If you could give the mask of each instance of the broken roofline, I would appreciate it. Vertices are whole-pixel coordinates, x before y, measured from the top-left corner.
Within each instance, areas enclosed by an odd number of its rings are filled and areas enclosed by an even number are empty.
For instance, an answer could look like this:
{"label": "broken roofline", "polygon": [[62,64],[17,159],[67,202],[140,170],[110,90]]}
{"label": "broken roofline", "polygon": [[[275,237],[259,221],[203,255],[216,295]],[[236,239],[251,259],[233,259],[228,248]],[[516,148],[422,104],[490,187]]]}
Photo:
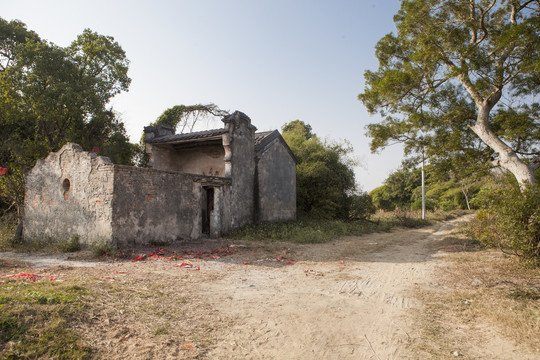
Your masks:
{"label": "broken roofline", "polygon": [[230,132],[230,123],[235,123],[246,122],[254,132],[258,129],[251,123],[251,119],[246,114],[236,110],[235,112],[222,118],[222,122],[225,124],[224,128],[214,129],[189,133],[175,134],[175,129],[169,125],[165,124],[159,124],[155,126],[149,126],[144,128],[145,135],[147,143],[156,144],[173,144],[179,142],[184,142],[188,140],[193,141],[202,141],[220,138],[220,135]]}
{"label": "broken roofline", "polygon": [[[226,127],[195,132],[178,134],[174,134],[174,130],[171,126],[164,124],[159,124],[155,126],[149,126],[144,128],[146,136],[146,142],[150,144],[171,144],[190,142],[200,142],[221,139],[221,136],[229,132],[228,125],[230,122],[243,120],[248,122],[254,131],[258,129],[251,123],[251,119],[245,114],[239,111],[236,111],[232,114],[224,117],[222,120],[226,125]],[[255,154],[259,157],[264,153],[268,146],[273,140],[278,139],[283,145],[294,161],[298,164],[298,160],[286,142],[281,135],[278,130],[272,130],[254,133],[255,147]]]}

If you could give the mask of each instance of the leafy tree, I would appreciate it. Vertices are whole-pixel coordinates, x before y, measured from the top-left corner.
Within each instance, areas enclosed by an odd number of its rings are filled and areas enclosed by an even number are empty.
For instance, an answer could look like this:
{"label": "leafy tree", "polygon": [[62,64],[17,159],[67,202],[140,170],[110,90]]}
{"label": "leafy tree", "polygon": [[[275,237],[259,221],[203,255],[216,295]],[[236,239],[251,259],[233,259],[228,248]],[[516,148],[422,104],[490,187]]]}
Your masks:
{"label": "leafy tree", "polygon": [[370,147],[374,151],[396,141],[404,143],[407,154],[418,153],[424,147],[429,158],[454,161],[454,166],[486,165],[499,166],[513,174],[522,188],[528,183],[535,183],[534,172],[540,165],[539,132],[539,105],[533,95],[540,89],[540,0],[404,0],[398,13],[394,18],[398,34],[388,34],[375,46],[380,69],[365,72],[366,86],[359,98],[371,113],[380,112],[385,118],[382,123],[368,125],[368,133],[373,139]]}
{"label": "leafy tree", "polygon": [[[297,168],[297,207],[300,213],[322,218],[350,218],[350,208],[356,188],[353,168],[354,162],[349,156],[353,149],[348,143],[340,144],[334,144],[321,141],[312,131],[311,126],[299,120],[296,120],[282,126],[282,135],[299,161]],[[358,210],[363,206],[360,199],[356,199]],[[360,214],[355,214],[356,218]]]}
{"label": "leafy tree", "polygon": [[382,186],[375,189],[370,192],[374,204],[376,208],[388,211],[393,211],[396,207],[405,208],[410,208],[412,203],[415,201],[415,190],[421,186],[421,173],[420,169],[411,169],[407,167],[402,167],[389,175]]}
{"label": "leafy tree", "polygon": [[0,166],[8,169],[7,173],[0,176],[0,198],[3,203],[21,209],[24,192],[24,174],[34,165],[36,160],[46,156],[49,152],[58,150],[68,141],[77,142],[87,150],[99,149],[100,153],[110,157],[116,162],[131,163],[133,147],[129,142],[122,123],[108,106],[109,100],[121,91],[127,91],[130,81],[127,75],[129,63],[123,50],[112,37],[100,35],[87,29],[68,48],[61,48],[40,38],[35,32],[27,30],[21,21],[7,21],[0,18]]}

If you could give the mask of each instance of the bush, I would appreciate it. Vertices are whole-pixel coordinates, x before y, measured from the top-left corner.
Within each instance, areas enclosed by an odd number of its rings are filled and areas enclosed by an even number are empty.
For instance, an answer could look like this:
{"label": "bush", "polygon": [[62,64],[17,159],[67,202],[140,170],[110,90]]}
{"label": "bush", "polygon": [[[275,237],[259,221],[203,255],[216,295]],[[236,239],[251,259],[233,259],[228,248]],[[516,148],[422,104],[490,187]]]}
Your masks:
{"label": "bush", "polygon": [[377,211],[373,203],[370,195],[366,193],[362,193],[360,194],[355,194],[349,197],[350,198],[349,217],[352,220],[365,220],[370,218]]}
{"label": "bush", "polygon": [[521,191],[516,183],[502,188],[495,189],[489,195],[485,195],[481,202],[490,206],[485,210],[479,211],[476,217],[469,226],[469,233],[476,239],[489,246],[497,247],[505,251],[531,259],[536,263],[540,265],[540,185],[530,185]]}
{"label": "bush", "polygon": [[109,242],[103,239],[93,242],[90,246],[93,254],[96,256],[110,255],[112,253],[116,252],[117,248],[114,246]]}
{"label": "bush", "polygon": [[59,243],[58,247],[61,252],[75,252],[80,250],[81,248],[79,235],[75,234],[74,234],[67,240]]}

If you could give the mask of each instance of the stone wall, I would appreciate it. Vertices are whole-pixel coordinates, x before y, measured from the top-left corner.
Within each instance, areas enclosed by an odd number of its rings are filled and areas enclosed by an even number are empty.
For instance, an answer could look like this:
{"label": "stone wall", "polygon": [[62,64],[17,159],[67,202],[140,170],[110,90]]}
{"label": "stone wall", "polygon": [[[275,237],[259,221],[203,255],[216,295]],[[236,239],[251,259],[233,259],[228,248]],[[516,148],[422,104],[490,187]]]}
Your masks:
{"label": "stone wall", "polygon": [[184,239],[198,239],[201,235],[201,184],[191,175],[157,170],[115,165],[115,177],[113,211],[113,237],[115,241],[123,245],[132,244],[143,244]]}
{"label": "stone wall", "polygon": [[258,194],[257,213],[258,221],[265,222],[272,222],[288,220],[293,220],[296,216],[296,163],[282,143],[276,138],[267,147],[257,160],[257,185],[256,190]]}
{"label": "stone wall", "polygon": [[28,239],[40,239],[53,238],[62,240],[78,234],[81,243],[89,243],[103,239],[107,240],[111,238],[112,230],[112,210],[114,175],[114,166],[106,157],[100,157],[93,153],[83,152],[80,146],[69,142],[59,151],[51,154],[45,159],[38,160],[35,166],[28,174],[26,178],[25,211],[23,234]]}

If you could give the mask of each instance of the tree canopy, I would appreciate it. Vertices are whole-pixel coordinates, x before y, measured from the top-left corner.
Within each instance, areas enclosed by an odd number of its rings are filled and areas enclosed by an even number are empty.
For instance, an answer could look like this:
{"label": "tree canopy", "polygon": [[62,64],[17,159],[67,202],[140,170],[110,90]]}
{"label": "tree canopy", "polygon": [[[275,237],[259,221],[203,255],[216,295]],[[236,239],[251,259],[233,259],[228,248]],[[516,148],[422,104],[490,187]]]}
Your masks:
{"label": "tree canopy", "polygon": [[311,126],[299,120],[295,120],[282,126],[282,134],[287,143],[299,161],[296,171],[297,177],[297,207],[300,214],[308,214],[316,217],[327,218],[349,218],[349,212],[356,186],[353,168],[354,162],[349,156],[353,149],[348,143],[338,144],[330,144],[321,140],[318,136],[313,133]]}
{"label": "tree canopy", "polygon": [[8,169],[7,173],[0,176],[0,200],[9,205],[21,206],[24,190],[24,175],[34,164],[37,159],[44,157],[51,151],[56,151],[68,141],[79,143],[84,149],[98,151],[118,163],[130,163],[133,149],[127,138],[123,124],[108,103],[113,96],[128,89],[130,79],[127,74],[129,62],[119,44],[111,37],[98,34],[87,29],[66,49],[41,39],[35,32],[31,31],[20,21],[7,21],[0,18],[0,166]]}
{"label": "tree canopy", "polygon": [[380,112],[385,119],[380,123],[368,125],[368,134],[372,137],[371,148],[375,151],[396,142],[404,143],[406,154],[418,154],[424,149],[433,163],[445,164],[446,169],[469,166],[498,166],[511,172],[522,186],[535,182],[534,172],[540,165],[540,130],[539,123],[540,105],[534,95],[540,88],[540,0],[404,0],[394,19],[398,33],[385,35],[376,46],[376,55],[379,61],[379,70],[365,72],[366,87],[359,97],[371,113]]}

